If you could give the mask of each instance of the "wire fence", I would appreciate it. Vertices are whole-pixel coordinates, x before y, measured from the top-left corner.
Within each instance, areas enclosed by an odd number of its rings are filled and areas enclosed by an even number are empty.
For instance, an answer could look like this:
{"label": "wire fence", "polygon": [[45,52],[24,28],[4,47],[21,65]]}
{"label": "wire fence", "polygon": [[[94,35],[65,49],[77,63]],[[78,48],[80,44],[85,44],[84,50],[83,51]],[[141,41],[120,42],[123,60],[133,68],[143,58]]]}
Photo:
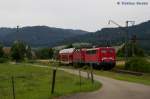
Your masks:
{"label": "wire fence", "polygon": [[[81,70],[79,70],[78,75],[78,76],[69,74],[71,75],[69,77],[68,74],[59,73],[63,71],[58,71],[54,69],[50,74],[39,74],[29,73],[31,74],[12,76],[0,75],[0,99],[49,99],[53,97],[54,96],[59,96],[65,94],[74,92],[83,91],[87,88],[91,89],[90,87],[94,85],[93,82],[93,74],[92,74],[89,72],[87,72],[87,78],[82,78],[81,75]],[[90,75],[92,76],[89,76]],[[70,77],[71,76],[73,77]]]}

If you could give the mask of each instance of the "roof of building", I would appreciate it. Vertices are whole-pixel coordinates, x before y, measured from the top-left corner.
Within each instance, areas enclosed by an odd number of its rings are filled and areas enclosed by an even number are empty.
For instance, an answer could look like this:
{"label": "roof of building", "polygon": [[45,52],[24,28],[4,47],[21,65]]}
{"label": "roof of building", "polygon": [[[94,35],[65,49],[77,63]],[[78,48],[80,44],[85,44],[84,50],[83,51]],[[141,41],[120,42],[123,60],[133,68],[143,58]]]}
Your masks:
{"label": "roof of building", "polygon": [[4,47],[3,50],[5,54],[9,54],[11,50],[11,48],[9,47]]}
{"label": "roof of building", "polygon": [[69,49],[64,49],[59,51],[60,55],[62,53],[73,53],[75,49],[76,48],[67,48]]}

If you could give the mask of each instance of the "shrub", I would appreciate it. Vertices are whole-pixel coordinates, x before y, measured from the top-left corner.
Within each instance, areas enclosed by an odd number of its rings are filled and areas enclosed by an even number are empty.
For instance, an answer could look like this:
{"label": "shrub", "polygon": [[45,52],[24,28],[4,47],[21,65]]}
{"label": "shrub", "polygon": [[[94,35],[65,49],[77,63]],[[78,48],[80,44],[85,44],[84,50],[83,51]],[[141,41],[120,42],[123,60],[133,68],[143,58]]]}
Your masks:
{"label": "shrub", "polygon": [[28,63],[36,63],[36,61],[34,60],[27,60]]}
{"label": "shrub", "polygon": [[[117,55],[119,57],[124,57],[125,56],[125,52],[127,49],[127,53],[128,57],[137,56],[137,57],[141,57],[145,56],[144,50],[138,46],[138,45],[131,42],[129,42],[129,43],[125,45],[120,49],[118,50]],[[126,47],[127,47],[127,48],[126,49]]]}
{"label": "shrub", "polygon": [[150,64],[146,59],[142,58],[137,58],[135,57],[127,61],[125,65],[125,69],[128,70],[139,72],[149,72],[150,74]]}
{"label": "shrub", "polygon": [[73,66],[75,68],[80,68],[79,64],[78,63],[74,63]]}
{"label": "shrub", "polygon": [[86,65],[82,67],[85,71],[86,70],[91,69],[89,67],[91,66]]}
{"label": "shrub", "polygon": [[53,58],[54,50],[51,48],[43,48],[36,50],[36,55],[38,59],[52,59]]}
{"label": "shrub", "polygon": [[6,58],[0,58],[0,63],[4,63],[8,61],[8,59]]}

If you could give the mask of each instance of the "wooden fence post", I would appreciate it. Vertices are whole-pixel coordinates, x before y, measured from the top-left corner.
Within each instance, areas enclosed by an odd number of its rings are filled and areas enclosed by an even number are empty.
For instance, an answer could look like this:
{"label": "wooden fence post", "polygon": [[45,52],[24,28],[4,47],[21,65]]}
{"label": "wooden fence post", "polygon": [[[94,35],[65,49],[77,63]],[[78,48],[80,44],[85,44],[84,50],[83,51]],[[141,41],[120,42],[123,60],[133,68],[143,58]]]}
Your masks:
{"label": "wooden fence post", "polygon": [[91,81],[93,85],[94,81],[94,77],[93,72],[93,66],[91,62]]}
{"label": "wooden fence post", "polygon": [[80,87],[80,91],[81,89],[81,83],[82,85],[81,80],[81,70],[79,68],[79,75]]}
{"label": "wooden fence post", "polygon": [[15,92],[15,83],[14,85],[15,81],[14,83],[14,77],[12,75],[11,79],[12,83],[12,87],[13,99],[16,99]]}
{"label": "wooden fence post", "polygon": [[54,93],[55,85],[56,71],[56,69],[53,69],[52,81],[52,85],[51,94],[53,94]]}
{"label": "wooden fence post", "polygon": [[90,79],[89,71],[87,71],[87,79]]}

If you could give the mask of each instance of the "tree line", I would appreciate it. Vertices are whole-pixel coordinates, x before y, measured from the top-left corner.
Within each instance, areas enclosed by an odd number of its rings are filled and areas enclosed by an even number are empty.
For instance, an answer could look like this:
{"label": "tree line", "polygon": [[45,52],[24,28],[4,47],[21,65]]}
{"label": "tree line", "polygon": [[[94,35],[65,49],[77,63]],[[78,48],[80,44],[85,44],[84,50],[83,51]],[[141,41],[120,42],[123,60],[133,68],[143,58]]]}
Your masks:
{"label": "tree line", "polygon": [[32,49],[30,45],[26,44],[25,42],[19,41],[15,41],[12,45],[10,49],[9,53],[7,53],[4,51],[4,47],[2,43],[0,43],[0,63],[7,62],[5,61],[11,60],[16,62],[20,62],[28,60],[41,59],[52,59],[54,54],[54,49],[50,48],[44,48]]}

